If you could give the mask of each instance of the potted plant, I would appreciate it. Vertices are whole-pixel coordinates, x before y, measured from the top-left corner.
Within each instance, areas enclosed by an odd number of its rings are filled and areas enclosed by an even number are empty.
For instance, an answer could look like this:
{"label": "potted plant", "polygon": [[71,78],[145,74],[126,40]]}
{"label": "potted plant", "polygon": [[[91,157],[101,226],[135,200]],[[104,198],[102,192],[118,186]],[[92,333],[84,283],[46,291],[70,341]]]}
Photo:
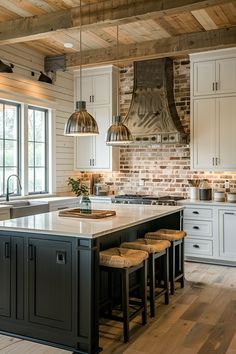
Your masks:
{"label": "potted plant", "polygon": [[80,178],[77,178],[75,179],[71,177],[69,177],[67,181],[67,183],[70,187],[71,185],[71,191],[76,194],[77,197],[81,197],[80,202],[80,209],[81,213],[91,213],[91,202],[88,196],[88,187],[84,184],[82,183]]}

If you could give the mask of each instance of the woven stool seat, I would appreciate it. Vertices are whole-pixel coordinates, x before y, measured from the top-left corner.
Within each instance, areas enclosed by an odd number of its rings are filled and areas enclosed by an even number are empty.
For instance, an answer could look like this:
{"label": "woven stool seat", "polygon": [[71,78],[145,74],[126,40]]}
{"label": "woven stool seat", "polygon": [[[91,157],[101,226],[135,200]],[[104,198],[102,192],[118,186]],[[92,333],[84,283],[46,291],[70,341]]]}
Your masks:
{"label": "woven stool seat", "polygon": [[142,239],[138,239],[132,242],[125,242],[121,244],[121,247],[124,248],[139,250],[145,251],[149,253],[158,253],[163,251],[171,246],[171,243],[167,240],[156,240],[146,239],[140,238]]}
{"label": "woven stool seat", "polygon": [[148,258],[148,253],[144,251],[140,251],[131,249],[121,248],[111,248],[100,252],[100,265],[102,266],[118,268],[128,268],[139,265],[141,263]]}
{"label": "woven stool seat", "polygon": [[165,240],[171,241],[175,241],[180,240],[186,236],[187,235],[185,231],[168,229],[160,229],[158,230],[153,232],[149,232],[145,234],[145,239]]}

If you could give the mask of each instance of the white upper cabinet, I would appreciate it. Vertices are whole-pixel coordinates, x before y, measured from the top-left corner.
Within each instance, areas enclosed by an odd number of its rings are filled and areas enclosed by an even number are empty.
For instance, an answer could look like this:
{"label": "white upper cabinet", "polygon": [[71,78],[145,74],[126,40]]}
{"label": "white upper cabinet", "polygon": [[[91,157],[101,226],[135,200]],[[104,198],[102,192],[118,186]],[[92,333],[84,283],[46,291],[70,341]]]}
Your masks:
{"label": "white upper cabinet", "polygon": [[[88,111],[96,120],[98,125],[99,133],[97,136],[89,137],[78,137],[75,141],[75,168],[79,170],[88,170],[115,171],[119,170],[119,147],[110,147],[106,145],[106,134],[108,129],[112,123],[112,116],[116,114],[118,94],[117,89],[118,69],[112,66],[107,66],[107,67],[88,69],[83,70],[82,81],[82,99],[86,101]],[[80,86],[79,73],[75,75],[75,99],[80,100]]]}
{"label": "white upper cabinet", "polygon": [[213,61],[206,61],[204,62],[194,63],[194,95],[201,95],[214,94],[215,72],[215,62]]}
{"label": "white upper cabinet", "polygon": [[[82,100],[86,101],[87,106],[110,104],[110,77],[109,73],[105,73],[99,74],[89,75],[88,76],[86,72],[82,75]],[[81,98],[80,97],[80,83],[79,76],[76,76],[76,85],[77,99]]]}
{"label": "white upper cabinet", "polygon": [[236,141],[235,137],[236,127],[236,121],[235,117],[236,111],[236,49],[232,50],[216,51],[205,54],[197,54],[191,55],[191,168],[197,170],[228,171],[236,171]]}
{"label": "white upper cabinet", "polygon": [[218,54],[220,58],[218,60],[215,54],[219,52],[214,51],[210,57],[209,53],[205,55],[206,59],[204,59],[204,54],[198,55],[192,55],[193,60],[192,85],[192,92],[193,96],[218,95],[233,93],[236,91],[236,53],[228,52],[225,55],[233,55],[233,57],[227,57],[223,58],[223,53],[222,51]]}

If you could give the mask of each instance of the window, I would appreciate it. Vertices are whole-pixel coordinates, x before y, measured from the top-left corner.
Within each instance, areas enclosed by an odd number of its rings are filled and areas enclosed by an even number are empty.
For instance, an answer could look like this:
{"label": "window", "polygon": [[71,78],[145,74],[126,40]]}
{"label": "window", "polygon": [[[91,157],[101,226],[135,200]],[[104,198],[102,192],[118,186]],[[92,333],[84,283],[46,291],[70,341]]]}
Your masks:
{"label": "window", "polygon": [[47,169],[48,162],[48,111],[46,110],[35,107],[29,107],[28,110],[28,194],[39,193],[44,193],[48,192],[48,167]]}
{"label": "window", "polygon": [[[6,185],[7,179],[11,174],[15,174],[19,175],[20,171],[20,105],[18,104],[2,101],[0,101],[0,195],[2,196],[6,194]],[[10,191],[14,191],[14,194],[19,194],[19,187],[15,178],[12,178],[9,185]]]}
{"label": "window", "polygon": [[7,179],[10,175],[14,174],[19,176],[23,188],[21,191],[16,178],[11,178],[9,182],[9,192],[15,195],[21,195],[47,193],[49,192],[49,139],[48,135],[49,129],[49,110],[35,106],[2,100],[0,98],[0,197],[6,195],[7,183]]}

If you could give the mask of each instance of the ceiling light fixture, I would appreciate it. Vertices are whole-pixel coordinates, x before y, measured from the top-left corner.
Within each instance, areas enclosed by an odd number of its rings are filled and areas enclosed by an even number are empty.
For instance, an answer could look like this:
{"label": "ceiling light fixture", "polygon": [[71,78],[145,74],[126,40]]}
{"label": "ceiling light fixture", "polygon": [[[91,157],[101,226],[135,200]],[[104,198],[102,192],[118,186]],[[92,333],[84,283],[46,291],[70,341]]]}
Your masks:
{"label": "ceiling light fixture", "polygon": [[82,100],[82,25],[81,4],[81,0],[80,1],[80,101],[76,101],[76,111],[70,116],[65,125],[64,134],[72,136],[91,136],[99,134],[98,127],[96,120],[87,112],[86,107],[86,102]]}
{"label": "ceiling light fixture", "polygon": [[1,59],[0,62],[0,73],[13,73],[12,67],[13,69],[14,65],[10,64],[11,65],[8,65],[3,62],[2,61]]}
{"label": "ceiling light fixture", "polygon": [[[133,138],[131,133],[127,126],[123,124],[121,120],[121,116],[119,114],[119,78],[118,76],[117,85],[117,92],[118,96],[117,103],[117,115],[113,116],[113,123],[109,128],[107,132],[106,141],[106,145],[113,146],[111,145],[118,146],[128,145],[132,143],[133,143]],[[117,24],[117,65],[119,68],[119,28]]]}
{"label": "ceiling light fixture", "polygon": [[65,42],[64,44],[64,48],[70,49],[73,48],[73,43],[69,42]]}

